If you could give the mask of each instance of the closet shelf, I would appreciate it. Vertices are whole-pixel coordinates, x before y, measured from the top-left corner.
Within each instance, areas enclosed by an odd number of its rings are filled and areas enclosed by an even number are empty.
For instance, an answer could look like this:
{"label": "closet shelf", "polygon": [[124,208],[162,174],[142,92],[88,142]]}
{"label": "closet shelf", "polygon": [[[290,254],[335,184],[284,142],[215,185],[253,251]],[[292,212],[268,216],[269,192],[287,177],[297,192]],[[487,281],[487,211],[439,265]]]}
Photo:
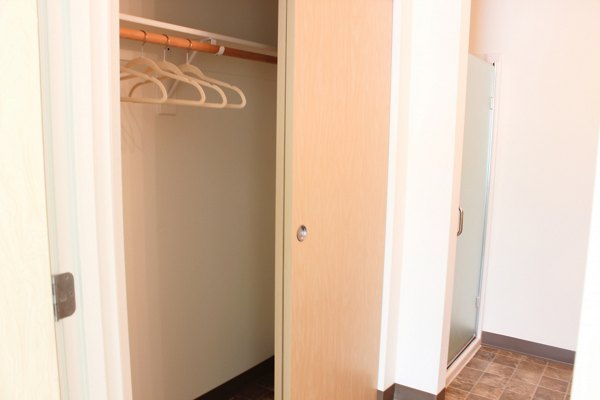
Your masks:
{"label": "closet shelf", "polygon": [[120,38],[134,40],[163,45],[167,45],[167,36],[169,46],[220,55],[228,56],[272,63],[277,63],[277,49],[265,44],[205,31],[140,17],[120,13]]}

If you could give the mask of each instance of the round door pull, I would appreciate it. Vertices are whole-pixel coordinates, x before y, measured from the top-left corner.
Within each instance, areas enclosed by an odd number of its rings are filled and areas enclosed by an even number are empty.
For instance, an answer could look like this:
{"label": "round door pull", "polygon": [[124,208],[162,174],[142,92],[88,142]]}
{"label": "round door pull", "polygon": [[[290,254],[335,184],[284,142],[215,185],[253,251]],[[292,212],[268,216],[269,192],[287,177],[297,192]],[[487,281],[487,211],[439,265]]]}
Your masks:
{"label": "round door pull", "polygon": [[299,242],[303,242],[306,238],[308,234],[308,230],[306,226],[304,225],[302,225],[298,228],[297,233],[297,239]]}

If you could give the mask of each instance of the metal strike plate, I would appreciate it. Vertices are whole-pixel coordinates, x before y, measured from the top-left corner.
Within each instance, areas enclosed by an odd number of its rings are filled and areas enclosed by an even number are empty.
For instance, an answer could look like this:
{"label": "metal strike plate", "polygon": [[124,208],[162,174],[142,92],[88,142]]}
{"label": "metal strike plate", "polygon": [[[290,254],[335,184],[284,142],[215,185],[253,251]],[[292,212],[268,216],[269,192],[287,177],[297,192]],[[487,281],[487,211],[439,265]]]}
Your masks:
{"label": "metal strike plate", "polygon": [[71,273],[64,273],[60,274],[52,275],[52,286],[54,302],[55,317],[57,321],[72,315],[76,309],[74,278]]}

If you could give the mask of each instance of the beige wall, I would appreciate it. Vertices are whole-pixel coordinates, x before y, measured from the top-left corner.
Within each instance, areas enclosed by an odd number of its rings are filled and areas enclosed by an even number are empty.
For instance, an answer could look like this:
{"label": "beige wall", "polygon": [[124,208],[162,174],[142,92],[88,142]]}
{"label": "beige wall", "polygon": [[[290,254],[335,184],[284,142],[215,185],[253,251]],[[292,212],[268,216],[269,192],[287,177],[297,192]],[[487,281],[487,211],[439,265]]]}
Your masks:
{"label": "beige wall", "polygon": [[0,0],[0,35],[12,38],[6,41],[0,54],[0,85],[3,91],[0,100],[0,399],[59,399],[59,389],[51,289],[45,192],[39,68],[37,12],[37,2],[32,0]]}
{"label": "beige wall", "polygon": [[232,1],[204,0],[121,0],[121,8],[119,12],[143,17],[157,19],[162,21],[253,41],[275,46],[277,42],[277,20],[278,0],[254,0]]}
{"label": "beige wall", "polygon": [[[220,110],[184,107],[177,108],[174,115],[160,115],[156,106],[122,103],[123,182],[128,306],[134,399],[190,399],[204,393],[273,355],[274,347],[274,267],[276,66],[208,55],[198,55],[194,62],[207,74],[239,86],[246,94],[248,105],[244,110]],[[202,7],[191,8],[179,8],[181,20],[189,19],[189,14],[201,16]],[[174,50],[167,58],[179,64],[185,62],[185,51]],[[146,55],[156,58],[162,49],[146,45]],[[132,51],[122,51],[121,58],[137,57],[137,47]],[[263,24],[277,24],[264,16]],[[192,27],[207,29],[199,24]]]}
{"label": "beige wall", "polygon": [[600,102],[600,2],[593,0],[561,1],[473,0],[470,51],[477,54],[496,54],[500,59],[497,106],[497,130],[491,206],[487,285],[485,291],[483,330],[571,350],[575,350],[588,238]]}

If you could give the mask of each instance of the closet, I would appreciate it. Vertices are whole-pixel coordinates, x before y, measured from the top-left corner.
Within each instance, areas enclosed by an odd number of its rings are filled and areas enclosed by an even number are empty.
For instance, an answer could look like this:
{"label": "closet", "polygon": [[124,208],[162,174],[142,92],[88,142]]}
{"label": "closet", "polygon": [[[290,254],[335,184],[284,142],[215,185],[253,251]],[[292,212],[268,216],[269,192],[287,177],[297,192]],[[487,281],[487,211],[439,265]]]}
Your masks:
{"label": "closet", "polygon": [[[275,178],[277,66],[276,61],[278,4],[276,0],[223,1],[120,0],[121,40],[120,63],[122,67],[142,56],[159,63],[165,61],[180,67],[188,63],[197,67],[208,77],[239,88],[245,99],[229,87],[221,85],[222,94],[209,83],[201,86],[205,93],[205,104],[201,104],[197,86],[167,78],[153,71],[147,74],[163,83],[169,98],[187,101],[184,105],[161,103],[161,88],[155,83],[139,85],[130,96],[132,87],[148,80],[137,75],[121,81],[121,96],[140,102],[121,101],[121,128],[127,300],[132,384],[134,399],[195,399],[274,356],[275,220]],[[266,60],[255,61],[242,58],[191,51],[174,46],[177,38],[219,46],[224,45],[266,55]],[[142,41],[122,38],[124,29],[132,35],[142,36]],[[149,66],[145,64],[131,68],[144,74]],[[131,69],[121,69],[121,78],[131,76]],[[151,39],[167,40],[169,45],[155,44]],[[227,104],[240,106],[219,108],[226,96]],[[198,30],[208,31],[204,37]]]}
{"label": "closet", "polygon": [[[133,399],[196,399],[275,355],[275,399],[375,399],[377,383],[385,232],[391,62],[392,0],[338,0],[326,1],[222,0],[121,0],[121,49],[121,129],[127,306]],[[190,63],[218,83],[224,95],[205,82],[199,87],[180,78],[174,87],[172,63],[182,69]],[[231,48],[267,55],[267,59],[251,60]],[[141,67],[136,61],[142,54],[160,65]],[[240,107],[221,108],[223,101]],[[231,85],[242,90],[245,103]],[[205,47],[209,53],[191,51]]]}

